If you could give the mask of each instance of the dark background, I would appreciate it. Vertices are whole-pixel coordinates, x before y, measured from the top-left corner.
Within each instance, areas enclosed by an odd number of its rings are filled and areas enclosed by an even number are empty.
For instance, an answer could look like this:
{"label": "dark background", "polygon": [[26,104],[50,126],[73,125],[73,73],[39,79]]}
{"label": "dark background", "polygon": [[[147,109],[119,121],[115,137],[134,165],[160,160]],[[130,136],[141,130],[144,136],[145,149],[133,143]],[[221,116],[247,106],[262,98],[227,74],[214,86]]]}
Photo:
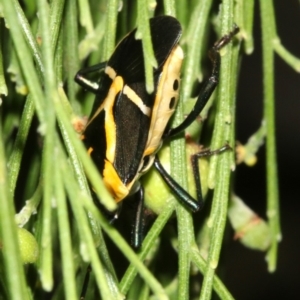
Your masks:
{"label": "dark background", "polygon": [[[236,299],[299,299],[300,257],[300,190],[299,179],[300,161],[299,157],[300,151],[300,74],[291,69],[281,58],[276,55],[275,62],[276,127],[277,136],[279,180],[281,211],[282,241],[279,246],[277,271],[272,274],[268,273],[264,253],[256,252],[245,248],[237,242],[231,243],[226,250],[224,257],[226,269],[225,283]],[[237,102],[237,139],[245,143],[250,135],[259,128],[262,117],[262,79],[260,22],[258,2],[256,0],[255,39],[255,49],[253,54],[243,59],[242,63]],[[236,173],[235,189],[238,195],[251,207],[265,218],[266,200],[265,159],[264,146],[259,152],[257,165],[252,169],[245,166],[239,166]],[[282,43],[291,53],[300,58],[300,2],[296,0],[288,1],[274,1],[276,10],[277,31]]]}

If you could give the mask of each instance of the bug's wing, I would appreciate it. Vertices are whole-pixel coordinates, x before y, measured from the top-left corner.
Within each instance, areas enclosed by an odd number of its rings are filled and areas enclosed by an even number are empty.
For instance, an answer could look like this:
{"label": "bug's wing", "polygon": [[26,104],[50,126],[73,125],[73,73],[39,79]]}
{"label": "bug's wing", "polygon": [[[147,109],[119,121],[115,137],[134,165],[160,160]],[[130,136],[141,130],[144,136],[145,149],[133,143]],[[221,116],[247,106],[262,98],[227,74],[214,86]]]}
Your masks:
{"label": "bug's wing", "polygon": [[[118,75],[122,76],[126,84],[144,81],[145,80],[144,59],[141,40],[135,40],[136,28],[126,36],[118,45],[115,51],[109,60],[108,65],[114,69]],[[159,71],[173,48],[178,42],[182,32],[180,23],[174,18],[170,16],[161,16],[150,19],[150,25],[152,41],[154,52],[158,65],[157,71]]]}
{"label": "bug's wing", "polygon": [[[144,58],[141,40],[135,40],[136,29],[130,33],[120,42],[112,56],[108,62],[108,66],[114,70],[117,76],[121,76],[124,81],[124,87],[123,92],[117,100],[114,107],[114,113],[116,125],[116,153],[114,165],[123,182],[131,182],[137,174],[145,148],[147,142],[151,120],[151,114],[154,104],[156,91],[151,96],[146,92],[145,81]],[[180,24],[175,18],[168,16],[163,16],[150,19],[150,24],[153,47],[158,66],[154,71],[154,85],[157,86],[162,70],[164,64],[175,45],[177,45],[181,34],[181,28]]]}
{"label": "bug's wing", "polygon": [[140,107],[133,102],[128,96],[123,93],[118,99],[114,107],[114,112],[116,128],[116,141],[114,165],[122,181],[127,184],[133,180],[137,173],[147,140],[147,132],[150,125],[150,115],[142,112]]}

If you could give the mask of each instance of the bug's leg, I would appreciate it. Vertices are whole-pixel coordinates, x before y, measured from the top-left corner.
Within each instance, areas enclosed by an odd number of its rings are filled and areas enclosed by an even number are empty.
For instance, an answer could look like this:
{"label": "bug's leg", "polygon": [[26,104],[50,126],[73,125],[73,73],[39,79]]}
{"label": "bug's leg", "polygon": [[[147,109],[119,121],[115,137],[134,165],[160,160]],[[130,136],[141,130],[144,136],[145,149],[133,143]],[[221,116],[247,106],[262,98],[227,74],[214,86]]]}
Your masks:
{"label": "bug's leg", "polygon": [[162,178],[169,187],[174,193],[181,202],[183,204],[187,207],[193,212],[195,212],[201,209],[203,201],[201,202],[200,202],[195,199],[177,183],[163,167],[160,162],[158,157],[156,156],[154,161],[154,165],[155,167],[158,171]]}
{"label": "bug's leg", "polygon": [[86,273],[84,280],[80,297],[80,300],[84,300],[86,295],[87,290],[89,282],[90,274],[92,270],[91,266],[90,264],[87,268]]}
{"label": "bug's leg", "polygon": [[74,78],[75,82],[87,90],[93,93],[97,93],[97,92],[99,88],[99,84],[96,82],[94,82],[86,78],[85,75],[93,73],[98,71],[104,69],[107,63],[108,62],[101,62],[103,63],[96,64],[96,65],[85,68],[82,69],[78,71]]}
{"label": "bug's leg", "polygon": [[211,74],[204,84],[200,92],[197,100],[195,105],[193,109],[181,124],[177,127],[170,129],[166,132],[164,136],[167,137],[173,136],[181,132],[187,128],[197,117],[200,113],[208,101],[211,95],[215,89],[218,83],[219,78],[220,66],[221,57],[220,56],[219,50],[223,47],[230,42],[234,35],[238,34],[239,28],[235,25],[232,31],[228,34],[224,36],[216,42],[210,51],[209,56],[211,60],[213,65]]}
{"label": "bug's leg", "polygon": [[216,155],[231,149],[232,148],[228,145],[230,144],[225,144],[224,146],[218,149],[214,150],[206,149],[191,156],[191,161],[193,173],[194,178],[195,182],[197,197],[198,202],[201,207],[203,206],[204,202],[202,194],[201,182],[200,177],[200,173],[198,161],[201,157]]}
{"label": "bug's leg", "polygon": [[144,208],[144,188],[141,186],[138,191],[137,194],[138,199],[136,200],[138,201],[134,225],[133,223],[133,228],[131,236],[131,244],[133,248],[138,249],[140,248],[143,240],[144,230],[145,219]]}
{"label": "bug's leg", "polygon": [[118,206],[112,218],[110,216],[108,219],[110,224],[112,224],[118,219],[122,209],[122,205],[123,203],[121,202],[117,204],[119,205]]}

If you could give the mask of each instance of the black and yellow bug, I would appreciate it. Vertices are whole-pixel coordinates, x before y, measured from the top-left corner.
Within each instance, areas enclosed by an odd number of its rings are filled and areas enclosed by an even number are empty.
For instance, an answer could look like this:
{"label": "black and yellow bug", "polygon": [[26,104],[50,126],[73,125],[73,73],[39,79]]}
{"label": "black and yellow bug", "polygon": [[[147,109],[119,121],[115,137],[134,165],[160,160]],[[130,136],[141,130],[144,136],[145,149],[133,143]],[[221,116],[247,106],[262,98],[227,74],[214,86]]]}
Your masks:
{"label": "black and yellow bug", "polygon": [[[199,211],[203,202],[201,191],[199,172],[197,162],[194,168],[197,196],[197,200],[192,197],[173,180],[160,163],[156,154],[165,139],[173,136],[187,128],[199,114],[209,99],[218,82],[220,63],[219,49],[227,44],[238,31],[237,27],[227,35],[221,38],[213,47],[210,53],[210,57],[213,63],[212,74],[205,83],[199,95],[193,110],[178,127],[166,130],[168,122],[175,110],[178,98],[181,66],[184,55],[179,43],[182,31],[180,23],[174,18],[170,16],[161,16],[150,19],[150,25],[153,47],[158,67],[153,72],[155,91],[151,94],[147,94],[145,82],[144,58],[141,40],[135,40],[136,29],[129,33],[117,46],[109,61],[80,70],[75,77],[76,82],[96,95],[92,111],[82,137],[84,144],[102,176],[106,186],[118,204],[128,196],[138,192],[139,202],[136,217],[132,245],[138,248],[142,243],[143,219],[143,188],[138,180],[153,164],[172,191],[183,204],[193,212]],[[89,80],[83,76],[100,70],[105,70],[98,83]],[[193,160],[197,160],[197,154]]]}

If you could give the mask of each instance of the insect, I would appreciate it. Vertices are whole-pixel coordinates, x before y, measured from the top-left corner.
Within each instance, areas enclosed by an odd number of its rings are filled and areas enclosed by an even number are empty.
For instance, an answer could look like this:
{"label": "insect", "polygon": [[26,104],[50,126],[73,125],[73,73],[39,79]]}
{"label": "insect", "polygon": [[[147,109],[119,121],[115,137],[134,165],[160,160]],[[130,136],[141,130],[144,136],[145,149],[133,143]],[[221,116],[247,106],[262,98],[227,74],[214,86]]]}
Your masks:
{"label": "insect", "polygon": [[[209,99],[218,82],[220,63],[220,57],[219,50],[228,43],[238,31],[238,27],[215,43],[210,52],[210,56],[213,66],[211,75],[204,84],[193,109],[181,124],[177,128],[166,129],[169,120],[175,110],[179,95],[180,71],[184,55],[179,43],[182,31],[180,23],[174,18],[170,16],[161,16],[150,19],[151,38],[158,67],[153,72],[155,90],[151,95],[146,92],[145,81],[144,58],[141,40],[135,40],[136,29],[132,31],[122,39],[108,61],[80,70],[75,77],[75,81],[83,87],[96,95],[94,105],[90,117],[83,134],[82,139],[90,155],[102,176],[106,186],[117,203],[121,203],[128,195],[137,194],[139,199],[139,203],[136,214],[132,242],[133,247],[137,248],[141,246],[143,231],[143,221],[144,191],[138,179],[153,165],[157,170],[180,202],[193,212],[199,211],[203,204],[197,158],[201,155],[195,155],[192,160],[197,194],[197,200],[192,197],[167,173],[157,157],[157,153],[165,139],[172,137],[186,129],[197,117]],[[93,82],[84,76],[99,71],[103,72],[98,82]]]}

